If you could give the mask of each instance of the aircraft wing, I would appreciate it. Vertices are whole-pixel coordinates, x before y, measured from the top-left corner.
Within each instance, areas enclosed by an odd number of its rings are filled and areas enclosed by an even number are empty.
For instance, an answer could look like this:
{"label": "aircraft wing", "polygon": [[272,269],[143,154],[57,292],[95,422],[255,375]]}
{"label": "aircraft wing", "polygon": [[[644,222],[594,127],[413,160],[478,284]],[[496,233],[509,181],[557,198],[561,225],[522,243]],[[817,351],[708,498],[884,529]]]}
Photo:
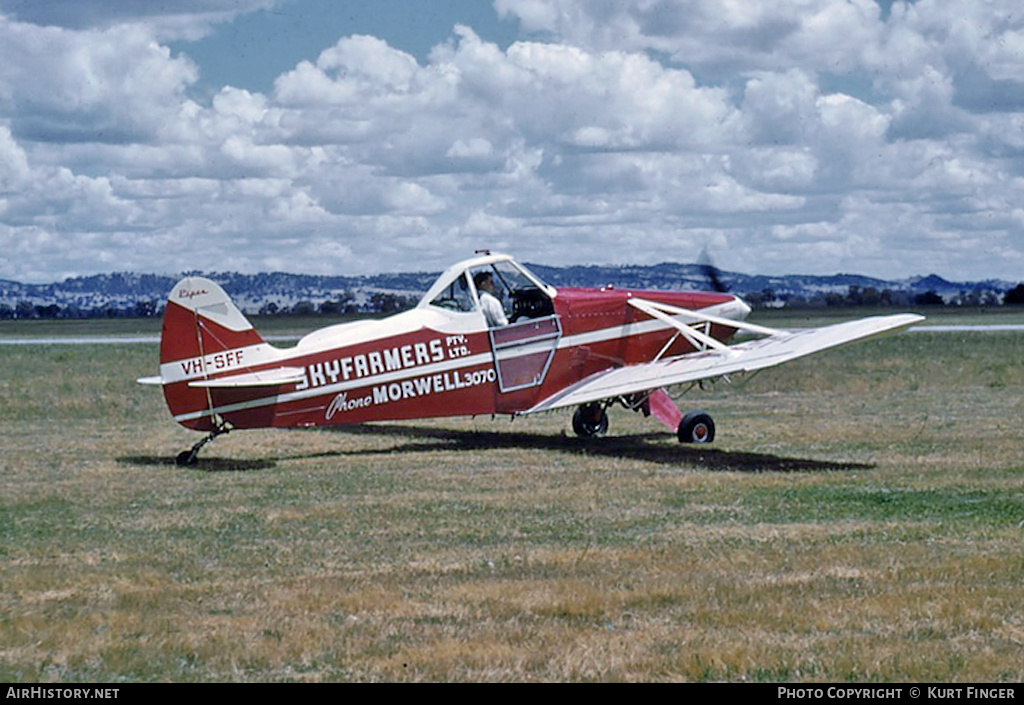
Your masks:
{"label": "aircraft wing", "polygon": [[597,401],[673,385],[689,383],[733,374],[754,372],[837,346],[901,330],[925,319],[913,313],[866,318],[818,328],[787,330],[773,330],[767,337],[730,346],[721,346],[652,362],[611,369],[597,373],[547,398],[523,413],[528,414]]}

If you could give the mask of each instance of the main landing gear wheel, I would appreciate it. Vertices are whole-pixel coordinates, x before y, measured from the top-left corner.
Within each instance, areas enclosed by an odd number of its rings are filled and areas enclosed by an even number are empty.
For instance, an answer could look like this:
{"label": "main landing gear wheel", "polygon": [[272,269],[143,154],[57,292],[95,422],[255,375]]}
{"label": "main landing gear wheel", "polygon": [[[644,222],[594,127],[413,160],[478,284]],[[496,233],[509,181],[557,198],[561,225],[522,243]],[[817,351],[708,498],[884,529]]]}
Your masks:
{"label": "main landing gear wheel", "polygon": [[691,411],[684,416],[679,425],[677,431],[678,440],[682,443],[710,444],[715,438],[715,425],[711,416],[702,411]]}
{"label": "main landing gear wheel", "polygon": [[599,403],[595,402],[578,407],[573,416],[572,423],[574,432],[580,437],[589,438],[601,435],[607,432],[609,423],[605,408]]}

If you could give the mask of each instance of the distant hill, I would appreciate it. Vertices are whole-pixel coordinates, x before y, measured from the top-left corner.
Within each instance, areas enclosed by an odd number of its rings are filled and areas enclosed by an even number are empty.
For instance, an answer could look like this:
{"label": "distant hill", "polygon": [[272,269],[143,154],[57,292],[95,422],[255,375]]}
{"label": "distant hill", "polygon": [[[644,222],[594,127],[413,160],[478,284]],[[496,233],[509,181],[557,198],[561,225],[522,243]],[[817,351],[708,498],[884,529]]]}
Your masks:
{"label": "distant hill", "polygon": [[[770,289],[778,296],[811,299],[817,294],[830,293],[847,293],[851,286],[916,294],[931,291],[946,297],[976,290],[983,291],[1004,292],[1014,287],[1017,283],[998,280],[988,280],[980,282],[950,282],[934,274],[923,277],[917,276],[902,280],[886,280],[853,274],[839,274],[826,276],[804,275],[766,276],[722,271],[720,276],[731,292],[744,296]],[[708,289],[708,280],[701,266],[696,264],[664,263],[650,266],[576,266],[559,268],[530,264],[530,268],[554,286],[598,286],[610,283],[620,287],[661,289],[704,290]]]}
{"label": "distant hill", "polygon": [[[720,276],[730,291],[761,304],[808,303],[812,305],[834,305],[837,297],[862,296],[869,305],[885,292],[891,303],[901,305],[916,295],[932,292],[948,302],[959,297],[994,304],[1017,283],[997,280],[978,282],[950,282],[934,274],[899,280],[885,280],[852,274],[765,276],[721,271]],[[346,302],[350,309],[369,310],[378,304],[382,296],[418,298],[437,277],[438,272],[390,273],[368,276],[323,276],[283,273],[187,272],[208,277],[221,284],[246,313],[289,310],[302,302],[306,309],[317,309],[326,302]],[[116,273],[72,278],[52,284],[27,284],[0,279],[0,317],[10,317],[10,312],[46,309],[68,315],[89,311],[150,315],[159,311],[178,276],[128,273]],[[610,284],[620,288],[667,290],[706,290],[710,286],[700,265],[665,262],[657,265],[587,266],[554,267],[534,264],[526,265],[545,281],[557,287],[598,287]]]}

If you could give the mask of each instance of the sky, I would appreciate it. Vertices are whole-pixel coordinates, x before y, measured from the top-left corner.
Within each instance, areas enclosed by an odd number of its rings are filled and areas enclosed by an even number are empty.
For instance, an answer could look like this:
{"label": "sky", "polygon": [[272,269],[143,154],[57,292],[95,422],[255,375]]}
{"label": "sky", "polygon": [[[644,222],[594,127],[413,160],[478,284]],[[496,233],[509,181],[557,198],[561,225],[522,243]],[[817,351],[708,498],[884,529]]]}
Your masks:
{"label": "sky", "polygon": [[0,0],[0,278],[37,283],[117,270],[169,274],[190,270],[340,274],[438,270],[485,247],[546,265],[694,262],[705,249],[722,269],[755,274],[863,274],[893,279],[935,273],[952,280],[1024,279],[1024,17],[1017,0],[883,2],[864,0],[258,0]]}

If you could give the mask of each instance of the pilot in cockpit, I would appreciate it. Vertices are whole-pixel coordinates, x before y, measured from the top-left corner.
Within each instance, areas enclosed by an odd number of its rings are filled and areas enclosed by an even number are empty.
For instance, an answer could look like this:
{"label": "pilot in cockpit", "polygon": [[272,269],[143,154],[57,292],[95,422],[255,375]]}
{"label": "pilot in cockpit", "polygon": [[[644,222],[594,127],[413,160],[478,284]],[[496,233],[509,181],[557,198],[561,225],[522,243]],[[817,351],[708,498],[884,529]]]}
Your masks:
{"label": "pilot in cockpit", "polygon": [[473,279],[474,283],[479,295],[480,305],[489,327],[508,326],[508,321],[498,297],[498,293],[493,281],[492,273],[483,271],[476,274]]}

